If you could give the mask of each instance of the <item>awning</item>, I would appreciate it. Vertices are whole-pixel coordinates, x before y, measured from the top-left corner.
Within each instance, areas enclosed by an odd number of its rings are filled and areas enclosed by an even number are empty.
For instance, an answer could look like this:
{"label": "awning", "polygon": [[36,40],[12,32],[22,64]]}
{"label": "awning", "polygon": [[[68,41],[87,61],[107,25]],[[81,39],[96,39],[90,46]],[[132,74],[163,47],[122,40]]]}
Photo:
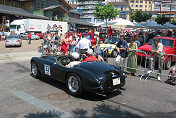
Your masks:
{"label": "awning", "polygon": [[84,25],[89,26],[93,26],[93,24],[88,22],[81,19],[73,18],[68,18],[70,19],[65,19],[65,21],[70,23]]}
{"label": "awning", "polygon": [[29,18],[44,19],[48,20],[50,18],[40,15],[36,15],[32,14],[21,8],[13,7],[5,5],[0,4],[0,13],[7,14],[15,15],[19,16],[23,16]]}

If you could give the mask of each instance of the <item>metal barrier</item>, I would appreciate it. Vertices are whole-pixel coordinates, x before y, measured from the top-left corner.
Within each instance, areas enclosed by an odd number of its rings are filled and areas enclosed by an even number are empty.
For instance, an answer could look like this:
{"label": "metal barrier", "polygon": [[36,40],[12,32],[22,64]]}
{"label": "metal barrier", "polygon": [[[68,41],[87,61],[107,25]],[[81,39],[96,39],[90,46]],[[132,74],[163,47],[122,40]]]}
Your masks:
{"label": "metal barrier", "polygon": [[[110,59],[106,62],[108,63],[112,63],[114,65],[119,66],[122,70],[127,69],[133,69],[137,71],[141,71],[145,73],[141,75],[140,78],[141,79],[145,76],[149,77],[148,76],[148,75],[147,71],[148,73],[147,64],[147,53],[141,50],[135,51],[137,54],[136,56],[137,60],[137,66],[136,66],[137,68],[128,67],[126,61],[127,63],[128,58],[129,57],[125,58],[124,63],[126,63],[122,66],[123,65],[118,65],[116,62],[116,58],[118,58],[113,56],[115,55],[111,53],[116,53],[113,51],[116,51],[112,48],[108,47],[101,48],[102,52],[104,50],[108,50],[105,54],[103,53],[102,57],[107,58],[108,58]],[[132,63],[133,61],[134,57],[133,59],[132,57]],[[119,60],[121,61],[123,60]],[[120,62],[122,63],[124,62]],[[109,62],[110,61],[112,62]]]}
{"label": "metal barrier", "polygon": [[[157,76],[163,76],[172,77],[170,76],[175,77],[176,77],[176,76],[173,76],[169,73],[170,71],[172,67],[172,63],[176,63],[176,55],[170,54],[164,54],[163,56],[157,57],[159,59],[154,59],[153,62],[154,63],[153,66],[156,67],[156,63],[158,63],[158,71],[156,72],[154,68],[152,71],[149,71],[154,74],[157,74]],[[157,58],[155,57],[151,54],[150,55],[150,60],[153,56],[153,58]],[[166,73],[166,70],[169,70],[169,72]],[[150,63],[150,66],[152,66],[150,61],[149,65]],[[150,67],[149,70],[151,69]]]}

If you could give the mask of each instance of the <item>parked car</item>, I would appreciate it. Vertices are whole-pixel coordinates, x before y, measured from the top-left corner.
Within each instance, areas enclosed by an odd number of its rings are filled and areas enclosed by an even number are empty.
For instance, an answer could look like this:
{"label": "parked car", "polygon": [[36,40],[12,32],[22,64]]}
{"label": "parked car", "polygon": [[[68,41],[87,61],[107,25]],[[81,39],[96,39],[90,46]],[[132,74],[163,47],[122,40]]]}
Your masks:
{"label": "parked car", "polygon": [[[146,43],[142,46],[137,49],[144,51],[147,55],[148,56],[150,56],[150,54],[153,58],[153,55],[151,55],[151,47],[153,43],[155,38],[158,38],[163,45],[163,50],[165,54],[173,54],[169,56],[170,55],[166,55],[165,58],[165,62],[164,60],[166,67],[167,70],[171,65],[171,62],[174,62],[176,60],[176,56],[172,56],[172,55],[176,55],[176,38],[168,37],[155,37],[151,39],[151,41],[150,39],[148,43]],[[139,61],[142,55],[143,59],[144,58],[147,56],[143,53],[137,53]]]}
{"label": "parked car", "polygon": [[22,41],[18,35],[11,35],[7,36],[7,37],[5,41],[5,47],[14,46],[20,46],[21,48],[22,42]]}
{"label": "parked car", "polygon": [[40,32],[35,34],[37,35],[41,38],[39,39],[43,39],[44,35],[43,37],[43,33]]}
{"label": "parked car", "polygon": [[125,72],[117,67],[106,63],[97,61],[93,61],[83,62],[70,68],[66,67],[72,60],[73,62],[73,57],[71,56],[60,56],[56,57],[52,56],[44,56],[42,57],[33,57],[31,60],[31,72],[32,76],[36,78],[40,78],[41,75],[57,80],[61,82],[66,83],[68,90],[73,96],[81,96],[84,91],[86,91],[94,93],[109,93],[120,88],[125,85],[125,79],[127,76]]}
{"label": "parked car", "polygon": [[[35,33],[31,33],[31,40],[39,40],[41,38],[39,36],[34,34]],[[28,33],[24,33],[20,35],[21,37],[21,39],[26,40],[28,39]]]}
{"label": "parked car", "polygon": [[106,39],[105,39],[104,43],[100,44],[100,49],[103,50],[106,48],[108,48],[108,55],[110,55],[114,57],[117,57],[118,53],[115,47],[116,47],[117,42],[120,40],[120,37],[110,37]]}

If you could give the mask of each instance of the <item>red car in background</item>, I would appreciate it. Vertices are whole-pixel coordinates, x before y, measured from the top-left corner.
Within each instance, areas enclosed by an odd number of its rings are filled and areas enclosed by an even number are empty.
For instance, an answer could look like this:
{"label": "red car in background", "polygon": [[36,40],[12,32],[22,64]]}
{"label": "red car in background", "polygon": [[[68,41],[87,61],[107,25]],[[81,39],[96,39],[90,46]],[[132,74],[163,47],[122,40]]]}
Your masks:
{"label": "red car in background", "polygon": [[[171,62],[175,62],[176,58],[176,56],[172,56],[172,55],[176,55],[176,38],[168,37],[156,37],[152,38],[150,41],[137,49],[144,51],[147,55],[148,56],[150,56],[150,54],[152,58],[154,56],[152,55],[151,54],[151,47],[153,43],[155,38],[158,38],[163,45],[163,50],[165,54],[172,54],[170,55],[165,55],[165,62],[164,60],[166,68],[166,69],[170,69],[168,68],[171,67]],[[138,51],[137,56],[138,54],[138,59],[140,60],[141,56],[141,54],[144,59],[146,56],[144,53],[139,53]]]}
{"label": "red car in background", "polygon": [[[96,39],[94,38],[95,34],[96,33],[91,33],[89,32],[86,34],[90,36],[91,45],[95,45],[95,43]],[[72,33],[65,33],[68,35],[69,38]],[[100,39],[101,44],[102,43],[104,39],[103,37],[102,39]],[[83,33],[80,33],[81,36]]]}
{"label": "red car in background", "polygon": [[43,39],[44,38],[43,33],[40,32],[35,34],[37,35],[41,38],[39,39]]}

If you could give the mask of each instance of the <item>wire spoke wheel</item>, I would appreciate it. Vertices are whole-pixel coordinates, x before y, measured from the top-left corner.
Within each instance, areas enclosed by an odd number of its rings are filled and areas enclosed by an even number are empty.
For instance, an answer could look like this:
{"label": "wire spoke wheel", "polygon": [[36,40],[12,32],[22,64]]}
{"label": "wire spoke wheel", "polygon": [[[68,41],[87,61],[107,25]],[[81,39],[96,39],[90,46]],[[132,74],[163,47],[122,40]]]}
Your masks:
{"label": "wire spoke wheel", "polygon": [[72,76],[70,76],[68,80],[68,84],[69,90],[73,92],[77,92],[79,88],[79,83],[76,77]]}

